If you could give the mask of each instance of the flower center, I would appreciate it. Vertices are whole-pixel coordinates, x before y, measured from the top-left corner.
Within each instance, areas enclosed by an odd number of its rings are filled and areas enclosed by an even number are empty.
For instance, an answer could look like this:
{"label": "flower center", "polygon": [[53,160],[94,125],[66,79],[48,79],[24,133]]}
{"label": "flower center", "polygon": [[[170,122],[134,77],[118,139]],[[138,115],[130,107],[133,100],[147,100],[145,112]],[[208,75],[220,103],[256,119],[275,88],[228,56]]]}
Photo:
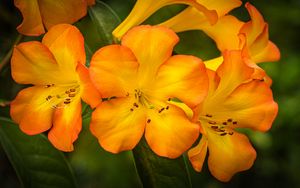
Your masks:
{"label": "flower center", "polygon": [[62,85],[48,84],[50,85],[45,85],[45,88],[52,89],[49,91],[50,93],[45,99],[48,104],[53,108],[64,108],[68,106],[75,98],[80,92],[80,86],[77,84],[70,84]]}
{"label": "flower center", "polygon": [[[167,106],[165,102],[151,100],[152,98],[145,94],[142,90],[138,89],[135,89],[134,92],[134,96],[135,100],[130,109],[131,113],[132,112],[136,109],[141,108],[139,107],[144,107],[148,109],[153,110],[157,113],[161,114],[170,109],[170,107],[168,104]],[[151,123],[151,119],[149,119],[148,118],[147,123]],[[131,95],[128,92],[127,96]],[[171,99],[167,100],[170,101]]]}
{"label": "flower center", "polygon": [[230,128],[228,129],[229,126],[235,126],[239,123],[232,118],[229,118],[223,121],[219,121],[215,120],[213,115],[211,114],[204,114],[206,115],[201,115],[199,119],[200,122],[206,122],[201,124],[207,127],[205,128],[207,128],[213,131],[217,134],[221,136],[229,135],[233,135],[235,133],[232,131],[228,131],[231,130]]}

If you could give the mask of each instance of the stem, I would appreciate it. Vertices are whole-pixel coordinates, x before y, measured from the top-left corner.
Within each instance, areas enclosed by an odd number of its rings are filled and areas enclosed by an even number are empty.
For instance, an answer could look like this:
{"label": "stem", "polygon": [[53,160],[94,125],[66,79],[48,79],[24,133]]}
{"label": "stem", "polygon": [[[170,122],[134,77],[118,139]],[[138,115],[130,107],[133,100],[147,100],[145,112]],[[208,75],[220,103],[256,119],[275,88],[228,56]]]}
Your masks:
{"label": "stem", "polygon": [[175,188],[190,188],[191,184],[189,176],[183,156],[176,159],[171,159],[160,157],[154,153],[149,147],[143,137],[140,142],[133,151],[133,154],[136,166],[144,188],[166,188],[170,187]]}
{"label": "stem", "polygon": [[4,68],[7,63],[8,65],[8,63],[10,59],[15,45],[19,43],[23,38],[23,35],[19,34],[18,35],[14,42],[12,47],[9,51],[4,57],[1,61],[0,66],[0,72],[1,72],[3,68]]}

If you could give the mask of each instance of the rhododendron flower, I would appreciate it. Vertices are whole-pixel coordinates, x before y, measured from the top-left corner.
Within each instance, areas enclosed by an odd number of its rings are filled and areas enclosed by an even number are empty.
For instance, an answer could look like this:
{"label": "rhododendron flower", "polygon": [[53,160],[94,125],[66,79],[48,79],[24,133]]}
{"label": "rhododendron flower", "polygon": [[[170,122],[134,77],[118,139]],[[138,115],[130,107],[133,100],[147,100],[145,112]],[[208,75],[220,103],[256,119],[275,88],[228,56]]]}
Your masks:
{"label": "rhododendron flower", "polygon": [[171,56],[173,48],[179,39],[173,31],[164,27],[158,26],[140,26],[132,29],[123,37],[121,45],[110,45],[102,48],[95,53],[91,61],[90,72],[92,80],[101,93],[102,97],[110,99],[101,103],[93,113],[90,127],[91,131],[98,139],[101,146],[106,150],[115,153],[126,150],[130,150],[134,148],[145,132],[145,138],[151,149],[157,154],[161,156],[172,158],[178,157],[191,146],[198,136],[199,132],[199,128],[197,124],[191,123],[182,110],[171,103],[171,99],[175,98],[179,99],[189,106],[194,107],[201,102],[207,93],[208,84],[208,80],[204,65],[201,60],[193,56],[181,55]]}
{"label": "rhododendron flower", "polygon": [[[269,40],[268,29],[268,24],[264,20],[262,16],[256,8],[249,3],[246,3],[246,7],[250,15],[251,20],[245,23],[230,15],[222,17],[218,21],[215,25],[205,24],[199,25],[199,29],[201,29],[215,41],[219,50],[222,52],[225,50],[232,50],[243,49],[243,56],[250,58],[253,62],[257,63],[264,62],[269,62],[278,61],[280,57],[280,53],[276,45]],[[215,71],[217,68],[223,61],[222,57],[218,57],[218,58],[207,61],[205,63],[207,67]]]}
{"label": "rhododendron flower", "polygon": [[193,166],[196,171],[201,171],[202,166],[208,149],[209,150],[208,165],[209,169],[213,176],[222,181],[229,181],[234,174],[240,171],[249,169],[253,164],[256,157],[256,153],[248,139],[244,134],[238,132],[234,129],[241,128],[248,128],[259,131],[267,131],[271,126],[277,114],[278,108],[277,104],[273,101],[272,92],[268,85],[263,81],[250,78],[253,73],[254,69],[246,64],[243,59],[240,51],[224,51],[224,61],[216,72],[208,70],[209,82],[209,92],[203,103],[194,109],[194,120],[198,122],[201,128],[202,138],[197,146],[188,151],[188,156]]}
{"label": "rhododendron flower", "polygon": [[20,43],[14,49],[11,61],[12,76],[15,81],[21,84],[34,84],[30,87],[22,90],[11,104],[11,116],[13,120],[19,124],[21,130],[26,134],[33,135],[49,130],[48,137],[52,144],[57,148],[63,151],[72,151],[73,147],[72,143],[76,140],[81,128],[81,98],[87,103],[94,107],[101,101],[101,97],[90,81],[88,70],[85,66],[84,38],[76,27],[66,24],[60,24],[51,28],[45,35],[41,43],[36,41]]}
{"label": "rhododendron flower", "polygon": [[95,4],[95,0],[62,0],[58,1],[48,0],[14,0],[15,5],[21,12],[23,16],[23,21],[17,28],[18,31],[24,35],[37,36],[45,33],[45,27],[48,31],[52,26],[62,23],[67,23],[71,24],[77,21],[81,18],[86,15],[87,11],[87,6]]}
{"label": "rhododendron flower", "polygon": [[[211,25],[208,19],[204,14],[193,7],[188,7],[177,15],[162,23],[159,25],[165,26],[171,28],[176,32],[180,32],[190,30],[197,30],[208,25]],[[219,19],[225,15],[230,11],[235,8],[240,6],[243,3],[239,0],[216,0],[212,1],[206,0],[197,0],[197,2],[205,7],[210,10],[215,10],[217,13]]]}
{"label": "rhododendron flower", "polygon": [[154,13],[161,8],[168,5],[177,4],[184,4],[189,5],[193,7],[199,11],[203,13],[204,17],[208,17],[209,23],[214,24],[217,20],[217,15],[216,11],[212,10],[209,10],[203,5],[195,0],[137,0],[136,4],[135,5],[130,13],[124,21],[113,31],[113,35],[117,38],[119,39],[131,28],[140,24],[144,21]]}

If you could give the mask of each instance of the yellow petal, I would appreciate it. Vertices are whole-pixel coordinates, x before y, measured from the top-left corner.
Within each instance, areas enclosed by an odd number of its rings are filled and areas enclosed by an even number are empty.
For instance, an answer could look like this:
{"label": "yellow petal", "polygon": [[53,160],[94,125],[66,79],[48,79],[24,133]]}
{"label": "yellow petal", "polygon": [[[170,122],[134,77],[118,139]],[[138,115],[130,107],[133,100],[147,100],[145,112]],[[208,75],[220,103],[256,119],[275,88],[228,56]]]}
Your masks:
{"label": "yellow petal", "polygon": [[191,163],[194,169],[198,172],[200,172],[202,169],[204,161],[206,157],[208,144],[207,140],[208,139],[204,136],[203,135],[198,145],[195,147],[189,150],[188,153],[189,160]]}
{"label": "yellow petal", "polygon": [[61,1],[45,0],[39,0],[39,7],[43,20],[44,24],[48,31],[52,26],[62,23],[67,23],[71,24],[77,21],[81,18],[86,15],[87,11],[87,2],[84,0],[65,0]]}
{"label": "yellow petal", "polygon": [[[139,78],[141,84],[143,85],[151,84],[152,80],[148,78],[154,78],[155,75],[160,65],[164,63],[171,55],[174,47],[179,40],[178,36],[171,30],[167,28],[159,26],[139,26],[130,30],[122,39],[122,45],[123,45],[131,49],[136,58],[139,63],[139,74],[140,72]],[[144,83],[144,81],[149,83]]]}
{"label": "yellow petal", "polygon": [[42,43],[48,47],[53,54],[60,68],[60,69],[64,71],[64,78],[72,77],[76,77],[76,71],[77,63],[85,64],[86,57],[85,53],[84,44],[84,39],[82,35],[78,29],[74,26],[67,24],[60,24],[51,28],[45,35],[42,41]]}
{"label": "yellow petal", "polygon": [[25,35],[36,36],[38,36],[44,33],[45,32],[42,20],[42,17],[40,13],[38,1],[36,0],[14,0],[14,3],[17,8],[21,11],[23,17],[23,21],[17,28],[17,30],[21,33]]}
{"label": "yellow petal", "polygon": [[148,119],[145,132],[145,137],[150,147],[157,155],[170,158],[174,158],[178,157],[183,154],[186,150],[190,148],[197,138],[199,134],[199,126],[189,121],[189,120],[183,111],[179,108],[173,105],[169,105],[168,109],[161,112],[151,109],[148,110]]}
{"label": "yellow petal", "polygon": [[208,146],[209,154],[208,161],[208,165],[209,169],[213,176],[217,178],[218,180],[226,182],[230,180],[235,173],[242,171],[247,170],[252,166],[254,161],[256,157],[256,153],[248,139],[245,135],[236,132],[232,135],[228,134],[224,136],[220,136],[220,135],[210,131],[207,131]]}
{"label": "yellow petal", "polygon": [[64,81],[62,77],[61,78],[62,73],[60,72],[57,64],[54,57],[47,47],[39,42],[33,41],[31,42],[26,42],[22,43],[15,47],[13,52],[11,61],[12,75],[13,79],[17,82],[21,84],[31,84],[40,85],[55,84],[60,83]]}
{"label": "yellow petal", "polygon": [[136,60],[136,59],[131,50],[124,46],[118,45],[110,45],[100,49],[93,55],[89,69],[91,78],[95,85],[101,93],[102,97],[107,98],[115,96],[123,97],[127,95],[129,91],[132,92],[136,82],[137,70],[139,65]]}
{"label": "yellow petal", "polygon": [[80,63],[78,63],[77,68],[77,72],[80,78],[80,84],[81,96],[82,100],[88,104],[93,108],[94,108],[100,103],[102,99],[100,94],[95,87],[90,78],[89,72],[87,68],[88,67],[86,67]]}
{"label": "yellow petal", "polygon": [[[189,7],[184,10],[175,16],[159,25],[162,25],[170,28],[176,32],[180,32],[190,30],[202,29],[204,24],[208,26],[211,25],[208,18],[201,12],[196,9],[197,8],[191,7]],[[216,11],[219,18],[223,17],[226,14],[232,9],[241,5],[241,1],[239,0],[223,0],[213,1],[201,0],[197,0],[197,2],[205,7],[210,10],[214,10]]]}
{"label": "yellow petal", "polygon": [[207,94],[208,86],[208,79],[205,67],[201,60],[197,58],[192,56],[182,55],[175,55],[166,61],[160,68],[157,74],[155,83],[152,87],[154,95],[160,97],[164,102],[169,98],[177,98],[179,99],[192,108],[193,107],[201,102]]}
{"label": "yellow petal", "polygon": [[92,119],[90,125],[90,129],[93,135],[97,137],[100,144],[104,149],[108,151],[113,153],[117,153],[122,151],[129,150],[133,149],[137,144],[143,135],[146,122],[146,118],[145,111],[141,105],[139,108],[133,107],[134,99],[135,98],[128,97],[124,98],[120,98],[114,99],[107,101],[101,103],[92,114]]}
{"label": "yellow petal", "polygon": [[57,149],[68,152],[73,150],[73,142],[77,139],[78,135],[81,130],[82,123],[81,112],[81,104],[80,97],[76,97],[76,99],[69,104],[65,106],[62,108],[57,108],[53,116],[53,126],[49,132],[48,137],[50,141]]}
{"label": "yellow petal", "polygon": [[10,111],[12,119],[18,123],[19,123],[20,129],[25,133],[31,135],[38,134],[47,130],[52,126],[52,120],[53,108],[49,105],[45,99],[48,95],[48,90],[42,87],[33,86],[35,87],[30,87],[22,90],[12,102],[11,105],[11,111]]}
{"label": "yellow petal", "polygon": [[222,63],[224,61],[223,56],[222,56],[208,60],[204,61],[204,63],[206,67],[207,68],[211,70],[216,71],[218,68]]}
{"label": "yellow petal", "polygon": [[131,28],[140,24],[149,17],[155,12],[159,9],[165,6],[175,4],[185,4],[193,6],[199,11],[203,13],[207,17],[209,21],[213,24],[217,21],[217,14],[215,11],[211,11],[194,0],[162,0],[158,1],[154,0],[138,0],[130,13],[124,21],[113,31],[113,35],[117,38],[119,39]]}

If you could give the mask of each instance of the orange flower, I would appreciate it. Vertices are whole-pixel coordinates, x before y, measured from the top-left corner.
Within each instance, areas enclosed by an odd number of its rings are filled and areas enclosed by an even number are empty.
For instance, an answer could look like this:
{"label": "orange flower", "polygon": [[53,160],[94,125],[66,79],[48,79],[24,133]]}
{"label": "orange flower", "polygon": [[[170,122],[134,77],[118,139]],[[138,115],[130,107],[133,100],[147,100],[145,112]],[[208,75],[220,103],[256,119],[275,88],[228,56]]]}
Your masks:
{"label": "orange flower", "polygon": [[48,31],[52,26],[61,23],[69,23],[71,24],[77,21],[81,18],[86,15],[87,11],[87,6],[95,4],[95,0],[63,0],[59,1],[47,0],[14,0],[15,5],[21,12],[23,16],[23,22],[16,28],[19,32],[25,35],[34,36],[38,36],[45,33],[44,25]]}
{"label": "orange flower", "polygon": [[48,135],[49,139],[55,147],[63,151],[72,151],[73,147],[72,143],[76,140],[81,128],[81,98],[87,103],[94,107],[98,104],[101,98],[97,91],[92,84],[89,77],[88,70],[84,65],[86,58],[84,48],[84,38],[76,27],[66,24],[60,24],[51,28],[45,35],[41,43],[36,41],[22,43],[15,47],[13,53],[11,62],[12,74],[15,81],[21,84],[33,84],[34,86],[21,90],[16,98],[11,104],[11,116],[13,120],[19,124],[21,130],[26,134],[33,135],[46,131],[51,128]]}
{"label": "orange flower", "polygon": [[101,146],[108,151],[115,153],[126,150],[133,149],[139,141],[145,131],[145,138],[149,145],[155,153],[161,156],[172,158],[178,157],[191,146],[198,136],[199,132],[199,128],[197,124],[191,123],[182,110],[170,102],[171,98],[178,98],[186,104],[192,107],[200,103],[207,93],[208,83],[204,65],[201,60],[193,56],[179,55],[171,56],[173,48],[179,39],[174,32],[164,27],[158,26],[140,26],[132,29],[122,38],[122,45],[110,45],[102,48],[95,53],[91,60],[90,73],[92,80],[101,93],[103,97],[111,99],[100,104],[93,113],[90,127],[91,131],[98,139]]}
{"label": "orange flower", "polygon": [[[184,10],[175,16],[168,20],[160,24],[160,25],[165,26],[170,28],[176,32],[180,32],[190,30],[198,30],[198,29],[202,30],[202,27],[204,27],[208,25],[211,26],[211,25],[208,19],[204,14],[193,7],[189,7]],[[217,13],[219,19],[225,15],[230,11],[235,8],[240,6],[243,3],[239,0],[216,0],[212,1],[206,0],[197,0],[197,2],[205,7],[210,10],[215,10]]]}
{"label": "orange flower", "polygon": [[[130,13],[124,21],[113,31],[113,35],[118,39],[119,39],[131,28],[140,24],[153,14],[155,12],[161,8],[168,5],[177,4],[184,4],[192,6],[199,11],[204,15],[203,17],[207,18],[209,21],[209,23],[214,24],[217,20],[217,15],[216,11],[212,10],[208,10],[204,5],[195,0],[137,0],[136,4],[135,5]],[[206,2],[205,2],[207,4],[211,4]]]}
{"label": "orange flower", "polygon": [[188,156],[193,166],[196,171],[201,171],[204,160],[209,149],[208,166],[210,171],[219,181],[229,181],[234,174],[241,171],[249,169],[253,164],[256,157],[256,153],[248,139],[245,135],[234,130],[237,128],[248,128],[259,131],[267,131],[271,126],[277,114],[278,108],[277,104],[273,101],[272,92],[268,85],[265,82],[251,78],[254,69],[246,64],[243,59],[240,51],[224,51],[224,61],[216,72],[208,70],[209,82],[209,91],[207,96],[201,105],[194,109],[194,120],[201,124],[201,128],[202,138],[197,146],[188,151]]}
{"label": "orange flower", "polygon": [[[204,24],[200,25],[199,29],[201,29],[215,41],[219,50],[223,52],[225,50],[234,50],[243,49],[243,56],[250,58],[253,62],[257,63],[264,62],[269,62],[278,61],[280,58],[280,54],[279,50],[274,43],[269,40],[268,29],[268,24],[264,20],[262,16],[256,8],[249,3],[246,3],[246,7],[250,15],[251,20],[245,23],[230,15],[220,18],[216,24],[212,26],[209,24]],[[205,62],[205,63],[208,68],[212,70],[216,70],[217,68],[223,61],[222,56]]]}

